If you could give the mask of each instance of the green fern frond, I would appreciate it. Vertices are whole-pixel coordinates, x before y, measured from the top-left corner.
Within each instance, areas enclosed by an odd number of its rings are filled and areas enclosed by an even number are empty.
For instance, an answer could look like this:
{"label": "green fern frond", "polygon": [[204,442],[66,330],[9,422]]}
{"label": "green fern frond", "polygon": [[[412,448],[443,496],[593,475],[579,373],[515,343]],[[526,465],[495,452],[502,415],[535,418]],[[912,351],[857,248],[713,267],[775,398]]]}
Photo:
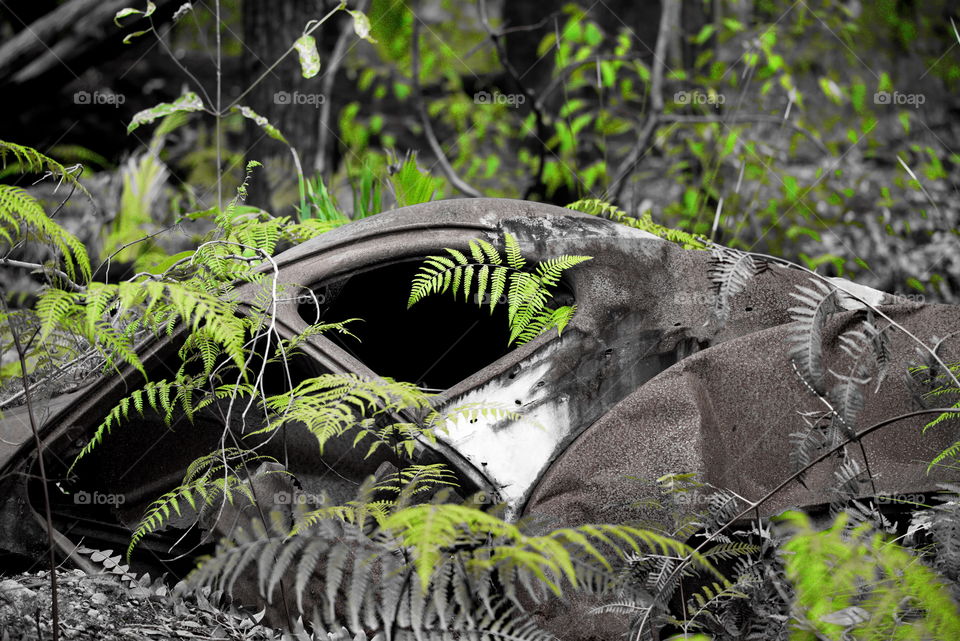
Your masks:
{"label": "green fern frond", "polygon": [[489,536],[504,542],[484,549],[474,559],[477,563],[493,565],[505,564],[516,566],[536,577],[556,594],[561,594],[559,579],[564,578],[575,588],[578,584],[574,555],[580,555],[607,568],[610,564],[607,556],[601,553],[595,544],[604,544],[618,555],[651,549],[661,553],[684,558],[689,555],[697,565],[720,576],[708,561],[685,545],[665,536],[624,525],[589,525],[558,530],[543,536],[533,537],[524,535],[518,527],[474,508],[450,504],[444,505],[418,505],[393,513],[383,524],[383,529],[393,533],[416,554],[415,567],[423,589],[427,587],[434,568],[438,566],[443,549],[462,545],[478,537]]}
{"label": "green fern frond", "polygon": [[[960,617],[949,590],[939,577],[903,547],[888,541],[865,525],[849,529],[846,514],[840,514],[828,530],[818,532],[803,513],[791,512],[782,517],[796,533],[783,547],[786,573],[796,590],[795,608],[805,631],[798,639],[837,638],[843,635],[859,638],[960,639]],[[858,616],[851,618],[834,616],[855,608]]]}
{"label": "green fern frond", "polygon": [[236,314],[236,304],[183,283],[150,281],[145,283],[120,283],[118,297],[122,307],[129,308],[138,303],[145,305],[143,313],[146,317],[168,308],[195,332],[202,324],[208,337],[223,346],[225,354],[239,367],[243,367],[245,358],[246,324]]}
{"label": "green fern frond", "polygon": [[[960,441],[959,440],[935,456],[928,465],[927,471],[929,472],[945,461],[960,457]],[[955,416],[960,418],[960,413]],[[945,414],[943,416],[950,416]],[[933,425],[934,423],[929,424]]]}
{"label": "green fern frond", "polygon": [[62,164],[30,147],[0,140],[0,168],[6,167],[10,157],[19,165],[18,170],[22,173],[48,173],[60,181],[66,181],[87,196],[91,197],[87,189],[79,182],[78,178],[71,169],[66,168]]}
{"label": "green fern frond", "polygon": [[708,249],[711,244],[708,239],[681,231],[665,227],[654,222],[649,213],[638,219],[629,215],[614,205],[598,199],[582,199],[567,205],[566,208],[588,214],[606,218],[625,225],[648,232],[666,240],[680,245],[685,249]]}
{"label": "green fern frond", "polygon": [[423,421],[425,425],[438,430],[446,431],[449,424],[455,423],[461,420],[472,421],[479,418],[492,418],[498,420],[520,421],[527,420],[524,415],[505,405],[474,402],[459,405],[441,412],[435,411],[428,414]]}
{"label": "green fern frond", "polygon": [[357,341],[361,340],[347,328],[348,324],[363,320],[359,318],[351,318],[342,321],[309,325],[290,339],[283,339],[275,352],[275,358],[280,358],[289,357],[297,352],[301,345],[305,343],[310,337],[322,334],[326,332],[334,331],[338,333],[356,339]]}
{"label": "green fern frond", "polygon": [[538,264],[535,272],[543,285],[549,287],[554,287],[558,285],[563,272],[564,271],[571,268],[576,265],[591,259],[592,258],[587,256],[565,255],[558,257],[549,259]]}
{"label": "green fern frond", "polygon": [[495,247],[481,238],[469,241],[469,256],[456,249],[445,249],[449,256],[428,256],[413,280],[407,308],[429,295],[442,294],[451,289],[454,300],[461,292],[468,303],[472,292],[481,307],[487,297],[490,314],[494,311],[506,291],[507,317],[510,333],[507,345],[522,345],[548,329],[557,328],[560,333],[569,322],[575,308],[568,306],[555,311],[546,305],[552,295],[550,288],[558,286],[564,271],[592,258],[566,255],[550,259],[536,266],[534,272],[522,271],[526,264],[522,256],[516,238],[507,232],[503,237],[506,250],[506,262]]}
{"label": "green fern frond", "polygon": [[[48,244],[63,256],[65,272],[72,280],[87,282],[92,274],[88,255],[84,246],[75,236],[64,229],[48,216],[39,202],[21,187],[9,185],[0,185],[0,239],[11,245],[21,240],[32,239]],[[0,153],[4,143],[0,142]]]}
{"label": "green fern frond", "polygon": [[713,561],[722,560],[726,561],[742,556],[759,553],[760,549],[757,545],[740,542],[729,542],[717,545],[703,552],[704,557]]}
{"label": "green fern frond", "polygon": [[[181,485],[166,493],[149,505],[135,529],[127,548],[126,557],[128,562],[136,545],[147,535],[161,528],[171,518],[171,512],[182,515],[181,502],[186,503],[194,511],[198,512],[203,505],[211,506],[221,498],[233,503],[236,494],[241,494],[253,503],[255,498],[249,484],[240,478],[235,471],[238,466],[245,466],[257,462],[276,462],[275,458],[235,448],[226,448],[200,457],[189,466]],[[263,474],[283,473],[281,470],[265,470]]]}
{"label": "green fern frond", "polygon": [[72,462],[68,472],[72,471],[79,461],[95,449],[111,431],[113,427],[130,418],[131,409],[143,418],[148,408],[160,415],[168,425],[178,404],[188,418],[211,403],[212,399],[207,397],[194,404],[193,399],[193,392],[204,387],[203,379],[194,380],[189,378],[174,380],[151,381],[120,400],[107,414],[95,430],[94,434]]}
{"label": "green fern frond", "polygon": [[430,408],[429,397],[413,384],[386,379],[368,380],[356,374],[327,374],[304,380],[289,392],[264,398],[264,405],[275,414],[275,418],[255,434],[276,430],[288,421],[300,421],[315,436],[322,451],[326,442],[354,428],[362,427],[361,417],[376,417],[390,409],[406,408],[414,410]]}
{"label": "green fern frond", "polygon": [[507,264],[514,270],[522,270],[526,267],[526,262],[522,255],[518,241],[510,234],[505,234],[505,248],[507,260]]}

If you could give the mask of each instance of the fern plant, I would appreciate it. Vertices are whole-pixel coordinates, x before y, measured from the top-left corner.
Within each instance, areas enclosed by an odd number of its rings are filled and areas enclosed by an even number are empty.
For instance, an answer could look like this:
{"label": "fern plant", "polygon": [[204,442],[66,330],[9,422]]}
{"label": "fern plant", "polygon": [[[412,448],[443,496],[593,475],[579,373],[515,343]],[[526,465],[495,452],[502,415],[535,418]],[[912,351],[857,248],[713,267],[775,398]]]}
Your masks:
{"label": "fern plant", "polygon": [[685,249],[707,249],[712,244],[705,238],[659,225],[653,221],[651,213],[647,211],[639,218],[633,217],[614,205],[599,199],[582,199],[569,204],[565,208],[606,218],[625,225],[651,233],[661,238],[680,245]]}
{"label": "fern plant", "polygon": [[[461,505],[431,503],[395,510],[367,535],[357,527],[339,520],[323,520],[292,533],[281,517],[274,516],[268,529],[257,520],[234,538],[223,540],[214,554],[187,579],[193,586],[230,590],[237,577],[248,568],[254,573],[262,595],[269,601],[284,582],[293,593],[299,611],[313,620],[315,634],[345,627],[350,633],[381,632],[389,639],[442,639],[458,632],[479,639],[553,639],[533,622],[523,606],[525,600],[541,601],[547,590],[557,595],[569,590],[603,591],[610,583],[597,577],[610,575],[616,562],[629,554],[652,554],[680,558],[689,556],[699,568],[718,576],[711,563],[672,538],[627,526],[590,525],[553,531],[541,536],[526,536],[519,527],[479,510]],[[311,582],[324,588],[312,593],[313,604],[305,599]]]}
{"label": "fern plant", "polygon": [[[960,373],[960,363],[950,363],[946,372],[935,364],[914,367],[911,372],[912,376],[923,378],[928,388],[924,394],[924,398],[940,400],[946,399],[948,403],[939,405],[960,409],[960,400],[956,400],[960,394],[960,386],[956,385],[947,372],[952,372],[955,376]],[[960,441],[956,441],[931,460],[928,470],[938,466],[955,466],[960,453]],[[925,433],[928,429],[940,426],[949,421],[960,418],[960,413],[944,412],[928,423],[923,428]]]}
{"label": "fern plant", "polygon": [[532,272],[528,270],[517,240],[508,232],[504,235],[505,257],[490,243],[480,238],[469,241],[469,256],[457,249],[446,248],[447,256],[436,255],[426,258],[418,273],[414,278],[408,302],[408,309],[428,295],[451,292],[454,298],[461,294],[467,303],[472,291],[481,308],[487,300],[491,314],[505,294],[510,333],[507,345],[522,345],[547,330],[556,328],[559,335],[569,322],[576,310],[576,305],[564,306],[554,309],[548,306],[554,288],[559,284],[563,272],[592,258],[587,256],[564,255],[539,263]]}
{"label": "fern plant", "polygon": [[798,627],[791,639],[947,639],[960,638],[960,613],[946,586],[935,574],[904,548],[888,541],[865,525],[850,531],[846,526],[846,517],[841,514],[829,529],[818,532],[812,526],[808,516],[795,512],[784,515],[783,520],[796,531],[783,548],[786,573],[796,589],[795,615]]}
{"label": "fern plant", "polygon": [[[63,273],[71,284],[76,281],[84,282],[90,278],[91,272],[90,262],[86,250],[78,240],[49,217],[39,202],[24,189],[14,185],[0,184],[0,241],[12,248],[24,242],[37,242],[54,250],[63,259],[64,273],[54,267],[42,268],[51,279]],[[0,168],[5,168],[11,157],[21,172],[47,174],[61,182],[67,182],[72,189],[78,189],[88,194],[77,178],[78,168],[68,169],[58,162],[28,147],[0,140]],[[3,261],[9,264],[8,252]]]}

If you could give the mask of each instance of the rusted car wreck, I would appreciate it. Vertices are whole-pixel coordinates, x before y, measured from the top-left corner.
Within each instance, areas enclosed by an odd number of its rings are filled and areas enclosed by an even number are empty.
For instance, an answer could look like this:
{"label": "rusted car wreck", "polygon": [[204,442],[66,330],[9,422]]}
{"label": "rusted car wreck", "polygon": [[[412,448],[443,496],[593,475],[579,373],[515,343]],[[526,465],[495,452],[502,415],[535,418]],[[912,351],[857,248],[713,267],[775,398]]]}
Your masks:
{"label": "rusted car wreck", "polygon": [[[459,423],[436,443],[422,442],[422,459],[447,462],[456,472],[464,494],[480,491],[507,505],[511,519],[537,514],[556,526],[596,522],[660,523],[662,516],[642,496],[650,487],[636,482],[676,473],[694,473],[702,481],[755,501],[789,477],[790,434],[802,428],[801,414],[823,408],[790,363],[790,334],[796,287],[810,285],[809,273],[775,265],[753,276],[718,312],[711,252],[687,250],[646,232],[597,217],[532,202],[474,199],[436,202],[391,211],[333,230],[276,257],[281,281],[307,287],[325,319],[364,318],[359,343],[324,334],[310,337],[292,371],[302,378],[328,372],[408,380],[437,391],[436,407],[472,401],[514,406],[527,420],[479,419]],[[221,430],[212,415],[166,429],[160,421],[140,420],[114,434],[95,455],[78,468],[71,496],[53,491],[56,533],[63,554],[82,536],[92,545],[122,547],[147,504],[180,481],[184,466],[207,449]],[[507,349],[504,318],[445,296],[407,310],[409,284],[423,257],[480,237],[497,245],[508,231],[531,261],[572,253],[594,257],[566,274],[561,295],[577,303],[577,312],[561,336],[551,331],[516,349]],[[41,555],[46,537],[40,517],[36,453],[24,413],[15,409],[5,416],[0,444],[0,476],[4,501],[0,514],[0,545],[6,554],[32,558]],[[957,439],[949,428],[918,435],[932,415],[903,419],[863,439],[873,478],[863,494],[916,494],[935,490],[944,473],[926,471],[929,460]],[[57,399],[44,411],[43,436],[51,484],[62,480],[66,467],[106,412],[138,382],[129,372],[109,377]],[[922,339],[944,338],[939,351],[956,361],[960,310],[950,306],[908,304],[874,290],[837,282],[854,295],[843,297],[847,311],[833,315],[822,332],[825,363],[842,363],[839,335],[860,321],[864,300]],[[308,491],[323,491],[337,500],[350,500],[359,481],[390,459],[386,454],[366,459],[347,444],[328,447],[322,457],[308,439],[293,432],[276,453]],[[865,427],[909,411],[915,395],[903,373],[916,352],[907,336],[890,331],[890,374],[870,390],[858,424]],[[833,464],[826,462],[810,471],[805,485],[791,483],[760,506],[760,514],[825,504]],[[316,309],[288,298],[278,310],[278,332],[290,338],[314,321]],[[152,340],[141,349],[148,371],[160,372],[176,352],[175,338]],[[145,539],[144,550],[169,557],[176,534]],[[76,504],[77,491],[124,496],[123,502]]]}

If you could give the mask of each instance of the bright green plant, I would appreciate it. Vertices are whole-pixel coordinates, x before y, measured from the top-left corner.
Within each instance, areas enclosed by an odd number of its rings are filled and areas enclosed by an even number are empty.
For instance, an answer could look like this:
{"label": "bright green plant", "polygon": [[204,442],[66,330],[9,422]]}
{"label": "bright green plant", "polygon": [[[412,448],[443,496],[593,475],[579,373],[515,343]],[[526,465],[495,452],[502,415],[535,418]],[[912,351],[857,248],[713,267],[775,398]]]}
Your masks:
{"label": "bright green plant", "polygon": [[794,512],[785,514],[782,520],[796,531],[782,549],[786,572],[796,591],[795,612],[797,623],[791,638],[795,641],[821,639],[960,639],[960,612],[947,587],[937,575],[906,549],[871,531],[868,524],[849,530],[846,515],[841,514],[827,530],[817,532],[806,515]]}
{"label": "bright green plant", "polygon": [[680,245],[685,249],[708,249],[709,241],[705,238],[696,236],[685,232],[665,227],[654,222],[649,211],[644,212],[643,216],[639,218],[632,217],[618,207],[597,199],[583,199],[565,206],[569,209],[603,217],[628,226],[645,231]]}
{"label": "bright green plant", "polygon": [[527,270],[517,240],[507,232],[504,236],[506,260],[495,247],[481,238],[469,242],[470,257],[456,249],[445,249],[449,256],[429,256],[414,279],[408,303],[409,308],[428,295],[446,293],[449,289],[454,298],[461,293],[465,302],[469,302],[471,290],[481,307],[487,302],[491,314],[505,294],[510,332],[508,344],[522,345],[549,329],[556,328],[559,334],[569,322],[576,310],[576,305],[564,306],[554,309],[547,305],[552,296],[551,289],[557,286],[564,271],[592,258],[585,256],[564,255],[539,263],[532,272]]}
{"label": "bright green plant", "polygon": [[[557,597],[575,591],[602,593],[614,582],[613,568],[628,555],[691,559],[699,570],[720,577],[710,561],[668,537],[624,525],[585,525],[534,536],[486,512],[464,505],[434,503],[402,507],[381,518],[375,529],[367,534],[340,519],[316,521],[290,529],[278,514],[267,528],[257,520],[228,540],[187,579],[194,585],[230,590],[236,577],[249,567],[268,602],[285,579],[300,613],[312,613],[316,633],[345,628],[352,634],[378,632],[397,638],[441,639],[459,631],[479,640],[505,639],[526,640],[553,639],[533,621],[523,604],[543,600],[545,589]],[[307,587],[313,581],[325,588],[309,596]]]}
{"label": "bright green plant", "polygon": [[[15,185],[0,184],[0,240],[11,247],[26,242],[32,241],[48,245],[58,256],[62,257],[65,274],[69,279],[88,280],[91,274],[90,262],[84,247],[76,238],[48,217],[39,202],[24,189]],[[11,157],[20,172],[41,173],[48,172],[59,181],[67,183],[71,189],[78,189],[85,194],[89,194],[79,182],[75,172],[67,169],[63,165],[31,148],[0,140],[0,166],[5,168]],[[48,276],[55,276],[59,270],[55,268],[45,269]]]}

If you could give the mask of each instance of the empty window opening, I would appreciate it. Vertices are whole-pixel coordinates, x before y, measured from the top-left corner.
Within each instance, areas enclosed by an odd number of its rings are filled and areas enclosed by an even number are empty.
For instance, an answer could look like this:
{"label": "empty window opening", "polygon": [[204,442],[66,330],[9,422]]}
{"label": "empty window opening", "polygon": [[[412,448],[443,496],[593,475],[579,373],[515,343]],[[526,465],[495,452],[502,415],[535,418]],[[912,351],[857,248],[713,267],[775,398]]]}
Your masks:
{"label": "empty window opening", "polygon": [[[360,340],[334,332],[324,334],[379,375],[417,384],[421,387],[436,390],[447,389],[510,352],[506,304],[498,304],[491,316],[488,301],[481,307],[472,292],[468,303],[459,294],[455,301],[450,291],[426,297],[408,310],[407,305],[413,279],[422,263],[418,260],[385,266],[327,283],[315,288],[320,305],[320,317],[324,323],[354,318],[364,319],[348,326]],[[317,310],[313,302],[301,304],[300,315],[308,323],[316,322]]]}

